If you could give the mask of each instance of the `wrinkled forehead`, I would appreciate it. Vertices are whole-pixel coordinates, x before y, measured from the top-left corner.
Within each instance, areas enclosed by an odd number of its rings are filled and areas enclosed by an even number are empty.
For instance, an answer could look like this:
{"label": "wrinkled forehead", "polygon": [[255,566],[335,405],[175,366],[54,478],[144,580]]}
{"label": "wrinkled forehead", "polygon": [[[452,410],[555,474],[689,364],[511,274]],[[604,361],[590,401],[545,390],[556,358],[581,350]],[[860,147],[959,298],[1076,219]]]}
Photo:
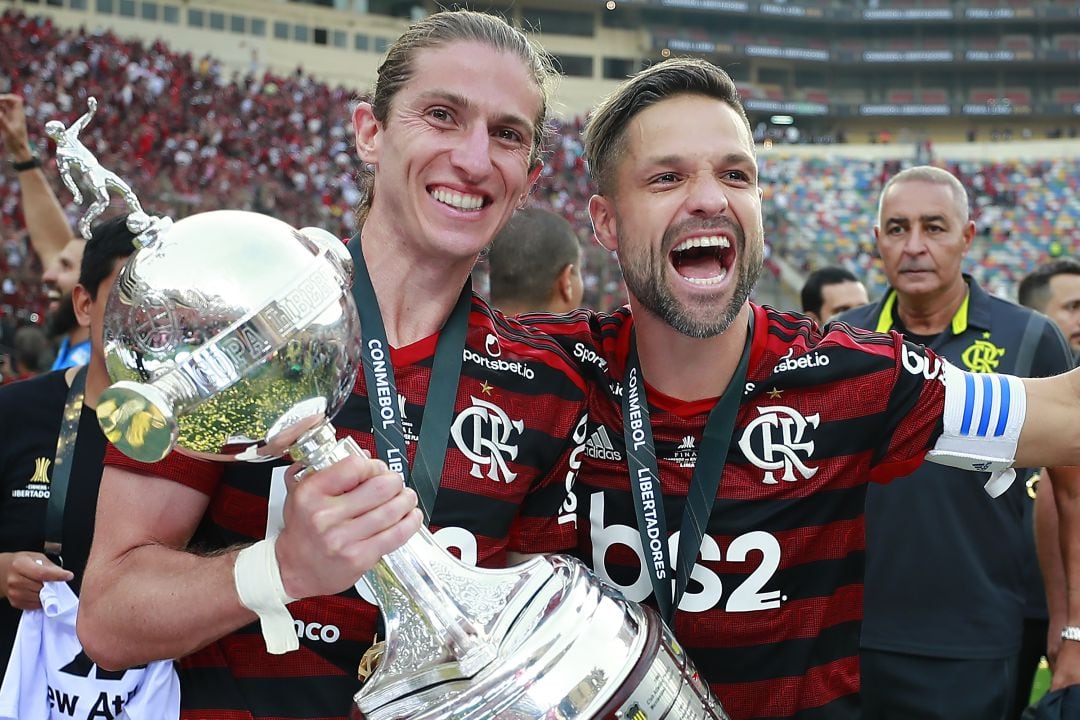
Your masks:
{"label": "wrinkled forehead", "polygon": [[504,49],[480,40],[452,40],[416,50],[413,56],[409,77],[402,89],[411,93],[430,93],[436,91],[468,98],[475,104],[489,104],[501,111],[526,114],[532,123],[543,112],[545,101],[544,91],[526,60],[511,49]]}
{"label": "wrinkled forehead", "polygon": [[919,179],[912,179],[892,183],[882,194],[879,205],[879,220],[882,225],[891,220],[901,220],[915,222],[921,218],[940,217],[955,224],[967,223],[968,217],[967,198],[957,193],[952,184]]}
{"label": "wrinkled forehead", "polygon": [[628,122],[616,146],[615,157],[623,156],[638,162],[652,162],[667,157],[723,158],[726,163],[739,158],[756,168],[756,152],[749,129],[736,110],[721,100],[698,94],[687,93],[673,96],[657,102],[637,112]]}

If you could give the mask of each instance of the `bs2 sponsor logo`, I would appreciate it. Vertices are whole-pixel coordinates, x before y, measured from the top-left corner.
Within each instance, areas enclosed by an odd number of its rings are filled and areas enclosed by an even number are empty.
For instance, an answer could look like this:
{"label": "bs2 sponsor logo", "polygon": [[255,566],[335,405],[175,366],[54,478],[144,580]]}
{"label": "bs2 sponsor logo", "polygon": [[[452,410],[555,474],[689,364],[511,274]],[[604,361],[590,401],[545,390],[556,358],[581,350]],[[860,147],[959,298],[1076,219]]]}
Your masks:
{"label": "bs2 sponsor logo", "polygon": [[928,357],[904,344],[902,348],[901,358],[904,369],[914,375],[921,375],[928,380],[936,379],[944,382],[944,361],[940,358],[935,358],[932,363]]}
{"label": "bs2 sponsor logo", "polygon": [[[752,531],[733,538],[726,548],[726,561],[737,563],[755,559],[759,564],[735,586],[726,588],[718,573],[699,563],[695,564],[691,573],[692,582],[687,586],[678,608],[686,612],[704,612],[722,604],[726,612],[749,612],[778,608],[786,598],[780,591],[765,589],[781,565],[781,547],[775,536],[763,531]],[[652,550],[648,559],[642,548],[640,534],[635,527],[614,523],[605,525],[605,503],[603,491],[591,494],[589,515],[592,552],[592,566],[597,575],[624,594],[631,601],[642,602],[652,594],[652,582],[645,563],[651,567],[655,559]],[[613,579],[606,563],[607,555],[618,545],[633,551],[641,563],[636,577],[630,583],[620,583]],[[722,562],[725,555],[715,538],[707,534],[702,537],[700,560],[708,562]],[[672,564],[676,563],[680,531],[669,535],[668,546]]]}

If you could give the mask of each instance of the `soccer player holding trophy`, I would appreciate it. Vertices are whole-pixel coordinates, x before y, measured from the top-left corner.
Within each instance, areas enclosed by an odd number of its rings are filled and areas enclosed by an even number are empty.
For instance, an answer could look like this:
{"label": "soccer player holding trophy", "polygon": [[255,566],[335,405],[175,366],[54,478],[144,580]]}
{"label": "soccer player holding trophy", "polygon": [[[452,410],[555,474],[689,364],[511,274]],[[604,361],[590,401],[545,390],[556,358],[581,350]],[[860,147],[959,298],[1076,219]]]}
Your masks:
{"label": "soccer player holding trophy", "polygon": [[[345,248],[333,237],[250,213],[222,210],[145,228],[141,247],[122,272],[107,309],[106,350],[114,386],[103,396],[98,417],[116,449],[107,457],[94,545],[84,584],[79,633],[89,654],[104,667],[126,667],[155,658],[181,657],[182,718],[344,717],[354,692],[354,716],[367,718],[726,717],[657,615],[627,602],[566,557],[533,558],[511,569],[497,569],[516,556],[564,549],[574,543],[573,509],[563,506],[583,438],[584,387],[572,361],[553,341],[500,316],[471,294],[467,277],[478,254],[525,196],[541,170],[538,156],[551,70],[522,35],[491,15],[454,11],[433,15],[410,28],[391,48],[370,103],[360,103],[353,115],[359,156],[373,172],[362,233]],[[387,637],[376,669],[356,694],[356,666],[377,631]],[[284,452],[300,465],[290,469],[219,459],[272,460]]]}

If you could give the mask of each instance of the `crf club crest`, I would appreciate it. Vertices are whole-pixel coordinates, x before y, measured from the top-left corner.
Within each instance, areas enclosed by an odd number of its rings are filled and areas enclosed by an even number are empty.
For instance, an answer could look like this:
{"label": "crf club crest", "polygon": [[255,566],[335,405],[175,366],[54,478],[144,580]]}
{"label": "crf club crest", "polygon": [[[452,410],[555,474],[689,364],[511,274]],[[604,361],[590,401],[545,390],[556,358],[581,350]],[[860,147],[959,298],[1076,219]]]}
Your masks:
{"label": "crf club crest", "polygon": [[961,359],[964,364],[972,373],[990,373],[995,372],[1000,362],[1000,358],[1005,354],[1006,350],[997,346],[989,340],[991,333],[985,332],[982,339],[975,340],[972,345],[963,351]]}
{"label": "crf club crest", "polygon": [[755,466],[765,470],[763,481],[766,485],[778,484],[777,472],[785,482],[794,482],[800,479],[811,479],[819,468],[809,466],[803,461],[812,457],[815,446],[808,430],[819,427],[820,414],[805,416],[796,410],[786,406],[777,405],[757,408],[759,416],[747,425],[739,441],[739,446],[746,458]]}
{"label": "crf club crest", "polygon": [[524,421],[511,419],[503,409],[493,403],[470,396],[472,405],[458,414],[451,428],[451,435],[457,447],[472,463],[470,475],[477,478],[486,477],[492,481],[509,483],[516,479],[517,473],[511,472],[508,462],[517,459],[519,438],[524,429]]}

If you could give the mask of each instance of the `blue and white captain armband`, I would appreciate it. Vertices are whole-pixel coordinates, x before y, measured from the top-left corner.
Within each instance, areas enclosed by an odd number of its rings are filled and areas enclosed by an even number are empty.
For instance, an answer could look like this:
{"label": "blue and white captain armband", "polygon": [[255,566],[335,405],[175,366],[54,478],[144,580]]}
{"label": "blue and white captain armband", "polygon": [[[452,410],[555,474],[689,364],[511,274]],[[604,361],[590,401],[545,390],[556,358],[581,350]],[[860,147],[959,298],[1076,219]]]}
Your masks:
{"label": "blue and white captain armband", "polygon": [[1026,390],[1020,377],[1001,374],[976,374],[963,371],[945,361],[943,365],[945,390],[944,431],[926,459],[938,464],[992,474],[984,487],[989,496],[997,497],[1007,490],[1015,478],[1015,471],[1011,469],[1026,413]]}

